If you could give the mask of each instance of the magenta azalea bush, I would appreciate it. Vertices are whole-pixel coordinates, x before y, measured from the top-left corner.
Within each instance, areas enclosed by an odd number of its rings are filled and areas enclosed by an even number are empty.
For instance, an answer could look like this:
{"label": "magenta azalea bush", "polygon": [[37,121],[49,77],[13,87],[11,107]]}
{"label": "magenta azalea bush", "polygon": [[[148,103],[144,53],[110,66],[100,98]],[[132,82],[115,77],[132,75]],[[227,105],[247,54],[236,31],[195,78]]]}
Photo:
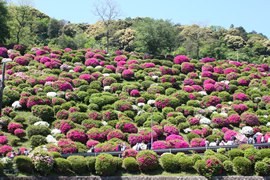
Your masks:
{"label": "magenta azalea bush", "polygon": [[144,151],[142,151],[137,154],[136,159],[138,163],[139,168],[143,171],[147,172],[148,171],[155,170],[158,166],[158,157],[156,153],[152,151],[148,150]]}
{"label": "magenta azalea bush", "polygon": [[124,151],[122,155],[122,157],[127,158],[128,157],[132,157],[136,158],[136,155],[139,153],[135,150],[133,149],[128,149]]}
{"label": "magenta azalea bush", "polygon": [[83,143],[85,143],[86,139],[86,135],[84,131],[80,129],[72,129],[68,131],[67,134],[67,138],[72,140],[73,141],[77,141]]}
{"label": "magenta azalea bush", "polygon": [[61,139],[58,141],[58,145],[61,150],[61,153],[66,154],[67,154],[77,153],[77,147],[73,141],[69,139]]}

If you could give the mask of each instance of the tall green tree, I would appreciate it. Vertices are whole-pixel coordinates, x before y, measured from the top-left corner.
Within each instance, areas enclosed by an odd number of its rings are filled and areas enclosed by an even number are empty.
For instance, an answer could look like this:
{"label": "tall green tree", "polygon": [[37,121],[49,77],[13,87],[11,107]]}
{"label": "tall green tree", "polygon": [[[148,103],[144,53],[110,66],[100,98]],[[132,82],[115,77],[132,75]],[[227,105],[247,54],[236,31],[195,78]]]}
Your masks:
{"label": "tall green tree", "polygon": [[7,21],[8,23],[8,11],[7,9],[6,2],[2,0],[0,0],[0,44],[4,44],[6,41],[6,39],[10,37],[9,29],[8,26]]}
{"label": "tall green tree", "polygon": [[199,55],[200,49],[205,43],[207,41],[209,42],[212,38],[212,34],[213,30],[209,27],[200,27],[199,25],[195,24],[194,24],[190,26],[185,26],[185,28],[181,31],[181,35],[185,37],[186,38],[186,42],[190,48],[195,48],[196,54],[197,59],[199,59]]}
{"label": "tall green tree", "polygon": [[10,25],[11,32],[13,37],[15,36],[16,42],[17,44],[21,44],[20,43],[21,38],[29,37],[31,33],[30,27],[32,23],[33,19],[31,12],[32,7],[30,6],[32,5],[31,1],[27,0],[19,0],[17,5],[12,3],[8,6],[9,16],[11,21],[9,25]]}
{"label": "tall green tree", "polygon": [[136,50],[148,52],[152,54],[156,54],[161,52],[164,51],[172,51],[175,47],[178,35],[178,30],[169,20],[165,20],[165,21],[161,19],[157,20],[155,20],[151,18],[144,18],[143,20],[139,20],[133,23],[133,27],[135,28],[136,32],[134,43],[136,48]]}
{"label": "tall green tree", "polygon": [[60,33],[60,31],[62,28],[64,24],[60,21],[56,19],[51,19],[48,25],[48,34],[49,38],[55,38],[59,37]]}

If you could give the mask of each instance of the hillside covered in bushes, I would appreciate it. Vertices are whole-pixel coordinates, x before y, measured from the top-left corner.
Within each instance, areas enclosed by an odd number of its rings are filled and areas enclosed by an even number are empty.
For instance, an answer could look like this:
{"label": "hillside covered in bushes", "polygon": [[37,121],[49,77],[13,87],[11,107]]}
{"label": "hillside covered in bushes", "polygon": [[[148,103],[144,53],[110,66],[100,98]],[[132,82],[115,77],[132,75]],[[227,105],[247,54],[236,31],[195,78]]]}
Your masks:
{"label": "hillside covered in bushes", "polygon": [[[14,161],[21,172],[29,172],[33,167],[29,162],[33,162],[34,170],[42,174],[49,174],[53,166],[61,172],[71,170],[78,174],[85,173],[87,167],[99,175],[110,175],[122,167],[122,159],[103,154],[95,158],[85,158],[78,156],[70,157],[66,160],[59,158],[61,154],[88,152],[93,145],[96,152],[117,151],[120,143],[124,143],[128,150],[124,154],[123,167],[128,171],[133,170],[150,171],[162,168],[167,171],[186,171],[194,169],[200,174],[209,177],[227,171],[245,175],[251,169],[260,174],[268,173],[268,169],[270,154],[268,149],[258,150],[249,145],[227,152],[220,150],[218,154],[208,150],[202,158],[197,155],[187,158],[185,154],[181,153],[177,155],[162,155],[159,163],[157,154],[151,151],[142,151],[138,153],[134,146],[139,142],[143,150],[151,138],[151,112],[153,112],[154,129],[153,138],[153,149],[196,147],[205,147],[206,139],[213,146],[218,139],[227,143],[235,136],[238,144],[247,143],[247,138],[257,133],[256,141],[260,144],[263,136],[266,143],[270,136],[269,122],[270,100],[269,90],[270,82],[269,64],[256,65],[251,63],[228,60],[218,60],[206,57],[198,60],[190,58],[184,55],[161,55],[151,56],[143,53],[119,51],[108,54],[103,50],[83,49],[74,50],[70,48],[62,49],[44,46],[15,45],[8,48],[0,48],[0,59],[9,57],[13,61],[6,64],[5,85],[3,96],[3,115],[0,120],[1,129],[0,154],[4,156],[10,156],[12,150],[24,152],[25,149],[39,147],[27,156],[16,156]],[[48,151],[40,150],[44,145]],[[22,165],[27,162],[27,168]],[[42,161],[39,157],[46,157]],[[135,159],[127,156],[135,156]],[[246,169],[241,168],[244,164]]]}

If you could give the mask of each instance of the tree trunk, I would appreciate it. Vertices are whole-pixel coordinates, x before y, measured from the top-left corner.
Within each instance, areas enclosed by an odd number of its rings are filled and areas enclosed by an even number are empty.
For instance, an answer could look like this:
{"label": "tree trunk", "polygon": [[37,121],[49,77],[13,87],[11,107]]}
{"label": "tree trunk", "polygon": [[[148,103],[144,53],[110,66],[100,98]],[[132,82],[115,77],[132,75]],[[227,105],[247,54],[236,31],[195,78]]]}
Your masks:
{"label": "tree trunk", "polygon": [[108,53],[109,45],[109,30],[107,28],[107,36],[106,34],[107,40],[107,45],[106,50],[108,54],[109,52]]}
{"label": "tree trunk", "polygon": [[197,60],[199,60],[199,45],[198,45],[196,50]]}
{"label": "tree trunk", "polygon": [[19,45],[20,39],[19,35],[20,33],[20,29],[17,33],[17,45]]}

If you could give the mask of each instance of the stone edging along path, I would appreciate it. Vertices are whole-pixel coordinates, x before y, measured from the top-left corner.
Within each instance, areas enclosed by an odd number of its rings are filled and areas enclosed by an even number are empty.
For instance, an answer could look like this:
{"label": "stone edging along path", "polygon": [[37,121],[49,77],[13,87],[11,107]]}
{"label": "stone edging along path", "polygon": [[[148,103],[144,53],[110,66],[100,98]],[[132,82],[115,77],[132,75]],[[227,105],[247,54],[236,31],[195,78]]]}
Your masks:
{"label": "stone edging along path", "polygon": [[[98,176],[70,176],[72,177],[64,176],[58,176],[49,177],[51,176],[45,177],[26,177],[10,176],[6,176],[4,177],[0,177],[0,180],[206,180],[208,179],[202,176],[152,176],[102,176],[104,177]],[[270,176],[216,176],[211,179],[213,180],[270,180]]]}

